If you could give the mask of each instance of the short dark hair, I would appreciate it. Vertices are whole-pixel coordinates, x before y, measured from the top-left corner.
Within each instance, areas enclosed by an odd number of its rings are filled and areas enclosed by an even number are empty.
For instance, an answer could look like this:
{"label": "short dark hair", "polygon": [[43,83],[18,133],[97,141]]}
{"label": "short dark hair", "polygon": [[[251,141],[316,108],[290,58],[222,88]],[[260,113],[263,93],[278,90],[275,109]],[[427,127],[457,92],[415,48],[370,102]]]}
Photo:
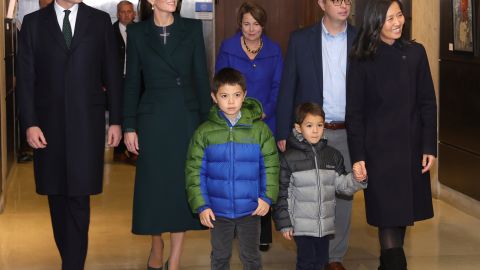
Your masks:
{"label": "short dark hair", "polygon": [[239,85],[245,93],[246,89],[246,82],[244,77],[241,72],[235,69],[228,67],[220,70],[216,73],[213,79],[213,87],[212,91],[215,95],[218,92],[219,88],[225,85]]}
{"label": "short dark hair", "polygon": [[324,121],[325,121],[325,114],[322,108],[319,104],[310,102],[309,102],[298,105],[295,112],[296,120],[295,118],[295,123],[301,125],[308,113],[309,114],[316,116],[321,116]]}
{"label": "short dark hair", "polygon": [[243,17],[245,14],[250,13],[255,20],[259,23],[261,27],[265,27],[267,20],[267,15],[265,10],[259,5],[253,2],[249,1],[245,1],[239,8],[238,12],[237,13],[237,23],[240,28],[242,27],[242,23]]}

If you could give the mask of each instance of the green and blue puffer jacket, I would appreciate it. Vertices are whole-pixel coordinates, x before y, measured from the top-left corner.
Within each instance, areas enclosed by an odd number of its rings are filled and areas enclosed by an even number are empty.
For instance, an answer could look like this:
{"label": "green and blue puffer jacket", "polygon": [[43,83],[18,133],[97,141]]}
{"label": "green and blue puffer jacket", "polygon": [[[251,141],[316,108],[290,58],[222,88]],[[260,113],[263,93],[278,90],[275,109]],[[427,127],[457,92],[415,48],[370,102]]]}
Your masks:
{"label": "green and blue puffer jacket", "polygon": [[231,219],[251,215],[258,206],[258,197],[270,204],[275,202],[278,194],[279,160],[275,140],[268,126],[261,120],[262,110],[260,102],[251,98],[246,98],[242,106],[240,119],[233,127],[217,106],[213,106],[209,114],[208,120],[196,130],[190,144],[185,168],[186,178],[186,187],[189,203],[194,212],[200,212],[210,207],[215,215]]}

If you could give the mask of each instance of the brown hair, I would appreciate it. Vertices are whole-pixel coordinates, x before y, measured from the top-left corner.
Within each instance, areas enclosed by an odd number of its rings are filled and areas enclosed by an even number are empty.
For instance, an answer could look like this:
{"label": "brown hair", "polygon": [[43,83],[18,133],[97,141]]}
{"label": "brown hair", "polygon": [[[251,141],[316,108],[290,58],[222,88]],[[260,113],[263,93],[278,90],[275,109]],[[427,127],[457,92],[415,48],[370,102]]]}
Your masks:
{"label": "brown hair", "polygon": [[296,120],[295,118],[295,123],[301,125],[307,115],[308,114],[310,114],[316,116],[321,116],[325,122],[325,114],[321,106],[316,103],[308,102],[298,105],[295,112]]}
{"label": "brown hair", "polygon": [[216,73],[213,79],[213,87],[212,92],[216,95],[219,89],[219,88],[225,85],[238,85],[242,88],[243,92],[246,92],[246,82],[244,77],[241,72],[235,69],[228,67],[222,69]]}
{"label": "brown hair", "polygon": [[250,13],[255,20],[264,28],[266,24],[267,20],[267,15],[265,10],[259,5],[253,2],[249,1],[245,1],[239,8],[237,14],[237,23],[240,28],[241,28],[242,24],[243,16],[248,13]]}

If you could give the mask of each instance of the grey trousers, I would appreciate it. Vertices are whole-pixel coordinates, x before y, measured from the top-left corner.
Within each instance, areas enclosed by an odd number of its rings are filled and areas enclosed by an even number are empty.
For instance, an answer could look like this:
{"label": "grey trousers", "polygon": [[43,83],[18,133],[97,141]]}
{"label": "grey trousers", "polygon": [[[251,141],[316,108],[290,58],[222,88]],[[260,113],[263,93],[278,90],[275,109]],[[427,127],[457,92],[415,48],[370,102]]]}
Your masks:
{"label": "grey trousers", "polygon": [[[353,197],[341,195],[337,195],[336,198],[335,221],[335,230],[336,232],[334,236],[330,241],[329,250],[329,262],[342,262],[345,255],[348,249],[348,245],[350,229],[352,205]],[[347,141],[347,134],[345,129],[334,130],[324,129],[324,136],[328,141],[328,145],[333,147],[340,151],[343,156],[346,170],[350,172],[352,167]]]}
{"label": "grey trousers", "polygon": [[247,216],[236,219],[232,219],[217,217],[213,223],[214,227],[211,231],[211,243],[212,247],[211,260],[211,270],[230,270],[230,260],[232,253],[232,245],[235,234],[239,242],[240,259],[243,265],[243,270],[262,270],[261,257],[258,247],[260,240],[260,216]]}

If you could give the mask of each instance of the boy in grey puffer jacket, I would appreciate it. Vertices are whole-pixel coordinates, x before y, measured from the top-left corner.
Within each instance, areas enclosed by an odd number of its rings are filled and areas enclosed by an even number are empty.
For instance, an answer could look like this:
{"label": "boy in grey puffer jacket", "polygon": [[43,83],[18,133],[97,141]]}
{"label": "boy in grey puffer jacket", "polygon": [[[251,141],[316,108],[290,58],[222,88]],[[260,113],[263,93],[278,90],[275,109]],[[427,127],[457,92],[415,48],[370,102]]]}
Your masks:
{"label": "boy in grey puffer jacket", "polygon": [[[290,241],[293,237],[297,246],[297,270],[314,269],[322,269],[328,261],[329,240],[328,236],[335,233],[335,193],[352,195],[358,190],[366,188],[367,184],[365,179],[354,179],[351,173],[346,173],[342,156],[339,151],[327,145],[326,141],[322,140],[325,116],[321,107],[314,103],[305,103],[298,106],[296,113],[296,120],[295,127],[287,142],[288,147],[281,158],[280,183],[280,189],[277,203],[274,207],[273,216],[277,230],[281,230],[284,237]],[[360,168],[353,168],[355,172]]]}

